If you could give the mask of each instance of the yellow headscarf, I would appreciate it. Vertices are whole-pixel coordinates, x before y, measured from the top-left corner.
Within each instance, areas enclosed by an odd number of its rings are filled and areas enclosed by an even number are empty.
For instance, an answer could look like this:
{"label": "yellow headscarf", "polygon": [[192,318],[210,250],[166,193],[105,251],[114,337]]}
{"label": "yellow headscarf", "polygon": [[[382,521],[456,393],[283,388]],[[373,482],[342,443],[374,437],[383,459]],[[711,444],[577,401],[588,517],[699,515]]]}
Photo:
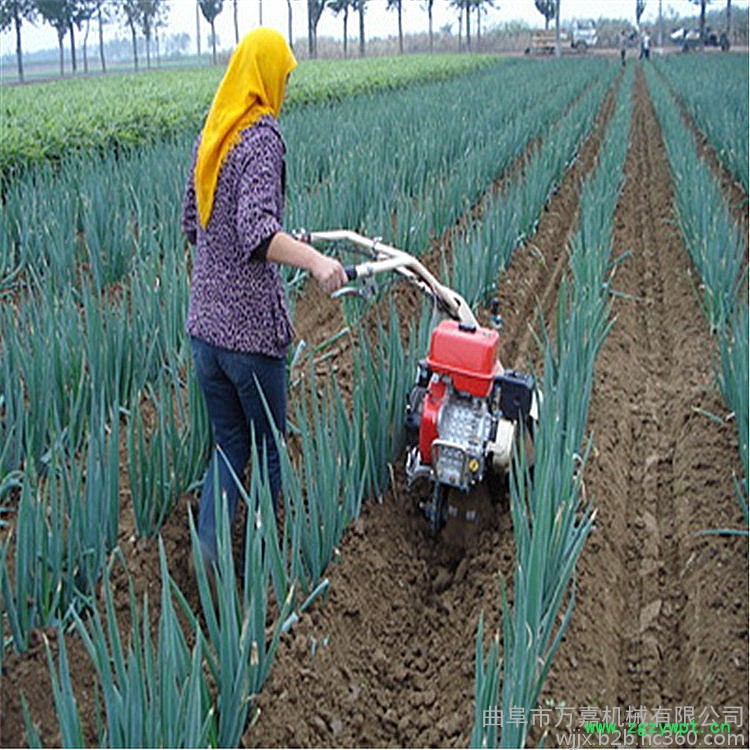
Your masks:
{"label": "yellow headscarf", "polygon": [[283,35],[273,29],[257,28],[246,35],[235,49],[212,103],[202,134],[195,170],[195,186],[198,211],[201,224],[205,229],[211,216],[215,191],[221,166],[230,149],[238,142],[240,131],[248,127],[266,113],[278,118],[283,103],[286,79],[297,63]]}

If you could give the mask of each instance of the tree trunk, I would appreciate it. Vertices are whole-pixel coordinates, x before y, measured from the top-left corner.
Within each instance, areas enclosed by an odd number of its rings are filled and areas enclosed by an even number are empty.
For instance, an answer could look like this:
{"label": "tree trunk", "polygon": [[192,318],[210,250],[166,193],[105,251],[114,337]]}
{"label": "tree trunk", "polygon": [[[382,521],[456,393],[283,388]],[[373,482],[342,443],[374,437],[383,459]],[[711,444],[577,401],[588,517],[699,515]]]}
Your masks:
{"label": "tree trunk", "polygon": [[74,75],[77,71],[76,51],[75,42],[75,38],[74,25],[71,21],[69,24],[69,30],[71,53],[71,62],[72,72]]}
{"label": "tree trunk", "polygon": [[197,55],[200,59],[201,53],[201,46],[200,23],[200,10],[199,5],[197,0],[196,1],[196,35],[197,51]]}
{"label": "tree trunk", "polygon": [[146,49],[147,69],[150,70],[151,66],[150,43],[151,32],[149,31],[145,36]]}
{"label": "tree trunk", "polygon": [[467,50],[471,51],[471,46],[470,23],[470,7],[467,3],[466,10],[466,38]]}
{"label": "tree trunk", "polygon": [[315,59],[316,55],[316,47],[315,30],[310,6],[308,1],[308,53],[310,59]]}
{"label": "tree trunk", "polygon": [[216,44],[215,23],[212,19],[211,24],[211,31],[212,53],[212,64],[215,65],[217,64],[216,49]]}
{"label": "tree trunk", "polygon": [[402,2],[399,3],[397,7],[398,23],[399,47],[399,53],[403,54],[404,50],[403,45],[403,36],[402,13]]}
{"label": "tree trunk", "polygon": [[100,57],[102,68],[102,72],[106,72],[106,65],[104,52],[103,31],[103,22],[101,5],[100,3],[98,10],[98,21],[99,43]]}
{"label": "tree trunk", "polygon": [[347,59],[348,39],[348,6],[344,7],[343,24],[343,50],[344,58]]}
{"label": "tree trunk", "polygon": [[133,49],[134,67],[135,71],[138,71],[138,65],[137,42],[136,31],[134,23],[132,22],[129,23],[131,30]]}
{"label": "tree trunk", "polygon": [[89,34],[90,30],[90,19],[86,19],[86,29],[83,41],[83,56],[84,74],[88,74],[89,70],[88,69],[87,44]]}
{"label": "tree trunk", "polygon": [[263,26],[263,0],[259,0],[259,26]]}
{"label": "tree trunk", "polygon": [[432,4],[430,1],[428,4],[428,17],[429,39],[429,46],[430,52],[434,52],[433,39],[433,17]]}
{"label": "tree trunk", "polygon": [[556,6],[555,25],[556,36],[555,47],[555,57],[561,57],[561,50],[560,27],[560,0],[557,0]]}
{"label": "tree trunk", "polygon": [[239,36],[238,13],[238,0],[233,0],[233,17],[235,37],[235,44],[238,45],[239,43]]}
{"label": "tree trunk", "polygon": [[17,65],[19,81],[22,83],[24,82],[24,75],[22,55],[21,34],[21,28],[22,20],[16,9],[14,17],[16,36],[16,47]]}
{"label": "tree trunk", "polygon": [[661,49],[663,45],[663,21],[662,4],[662,0],[659,0],[658,23],[658,39],[657,43],[659,48]]}
{"label": "tree trunk", "polygon": [[362,1],[359,6],[359,57],[365,57],[365,38],[364,15],[364,4]]}
{"label": "tree trunk", "polygon": [[726,17],[726,33],[727,41],[730,41],[731,33],[731,0],[727,0]]}
{"label": "tree trunk", "polygon": [[705,27],[706,5],[706,0],[701,0],[700,5],[700,48],[702,53],[704,51],[705,39]]}
{"label": "tree trunk", "polygon": [[60,76],[63,77],[64,75],[64,30],[62,31],[58,30],[59,57]]}
{"label": "tree trunk", "polygon": [[290,49],[294,50],[293,39],[293,35],[292,12],[292,7],[291,0],[287,0],[288,16],[288,38]]}

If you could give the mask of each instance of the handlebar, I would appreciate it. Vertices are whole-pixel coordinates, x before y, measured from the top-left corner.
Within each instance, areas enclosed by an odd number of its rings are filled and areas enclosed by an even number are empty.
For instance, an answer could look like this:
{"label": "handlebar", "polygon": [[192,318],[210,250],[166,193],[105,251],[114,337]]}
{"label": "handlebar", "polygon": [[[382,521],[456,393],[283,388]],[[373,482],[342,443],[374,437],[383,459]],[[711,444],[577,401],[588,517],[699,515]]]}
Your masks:
{"label": "handlebar", "polygon": [[466,323],[477,327],[478,323],[470,307],[461,295],[439,282],[415,257],[404,251],[382,243],[377,239],[368,238],[349,230],[336,230],[297,234],[297,238],[309,244],[340,242],[347,242],[364,249],[372,256],[372,260],[353,266],[346,266],[345,271],[348,279],[352,281],[385,272],[396,272],[402,275],[440,303],[450,317],[462,323]]}

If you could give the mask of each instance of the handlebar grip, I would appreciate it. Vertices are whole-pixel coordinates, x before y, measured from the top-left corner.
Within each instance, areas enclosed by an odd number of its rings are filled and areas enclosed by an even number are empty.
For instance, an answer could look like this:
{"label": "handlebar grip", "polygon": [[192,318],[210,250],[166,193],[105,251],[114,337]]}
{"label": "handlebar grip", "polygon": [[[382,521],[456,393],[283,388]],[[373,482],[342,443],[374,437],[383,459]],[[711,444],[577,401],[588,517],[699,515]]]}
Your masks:
{"label": "handlebar grip", "polygon": [[357,279],[358,275],[356,266],[344,266],[344,270],[349,281],[353,281]]}

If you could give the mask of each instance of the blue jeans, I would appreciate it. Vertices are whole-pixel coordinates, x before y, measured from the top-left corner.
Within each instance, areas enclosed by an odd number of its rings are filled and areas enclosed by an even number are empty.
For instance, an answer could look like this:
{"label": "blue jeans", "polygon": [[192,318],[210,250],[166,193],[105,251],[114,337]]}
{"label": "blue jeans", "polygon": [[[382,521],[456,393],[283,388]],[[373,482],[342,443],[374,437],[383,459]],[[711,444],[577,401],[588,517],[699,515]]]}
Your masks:
{"label": "blue jeans", "polygon": [[[284,436],[286,419],[286,359],[257,354],[241,353],[214,346],[193,337],[191,343],[197,378],[205,399],[214,434],[214,441],[222,450],[238,478],[242,481],[251,453],[251,428],[254,432],[259,457],[262,461],[265,446],[270,485],[275,513],[277,509],[281,478],[280,462],[272,425],[268,420],[266,408],[256,386],[256,377],[265,398],[276,429]],[[214,449],[210,464],[203,483],[198,520],[198,533],[205,562],[216,562],[217,553],[214,484],[214,471],[217,466],[221,492],[226,492],[230,526],[236,515],[239,491],[223,457]]]}

